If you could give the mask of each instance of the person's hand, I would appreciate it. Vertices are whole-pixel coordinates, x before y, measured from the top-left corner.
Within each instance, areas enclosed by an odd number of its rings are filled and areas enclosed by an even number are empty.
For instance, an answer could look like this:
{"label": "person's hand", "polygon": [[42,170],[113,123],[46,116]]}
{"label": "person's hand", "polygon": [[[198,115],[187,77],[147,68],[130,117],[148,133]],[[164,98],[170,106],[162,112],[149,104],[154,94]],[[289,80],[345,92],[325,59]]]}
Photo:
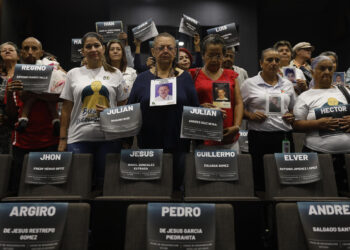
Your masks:
{"label": "person's hand", "polygon": [[205,108],[216,109],[221,111],[223,118],[224,119],[226,119],[227,115],[227,114],[226,110],[222,109],[221,109],[215,105],[211,103],[202,103],[201,106]]}
{"label": "person's hand", "polygon": [[104,109],[109,108],[103,105],[97,104],[96,105],[96,111],[99,113],[103,111]]}
{"label": "person's hand", "polygon": [[330,117],[324,117],[317,120],[318,124],[319,130],[324,130],[335,131],[338,127],[339,129],[339,123],[338,119],[337,119]]}
{"label": "person's hand", "polygon": [[263,112],[257,111],[253,113],[251,111],[249,115],[249,120],[250,120],[262,123],[263,122],[267,119],[267,117]]}
{"label": "person's hand", "polygon": [[293,114],[289,112],[285,113],[282,117],[282,118],[286,123],[291,124],[295,121],[295,118]]}
{"label": "person's hand", "polygon": [[237,134],[238,132],[239,134],[239,126],[235,125],[236,126],[232,126],[230,127],[224,128],[223,133],[223,142],[232,142],[234,138]]}
{"label": "person's hand", "polygon": [[340,129],[344,130],[346,133],[350,133],[350,115],[346,115],[348,116],[344,116],[343,118],[339,119],[339,123]]}
{"label": "person's hand", "polygon": [[194,40],[193,41],[195,49],[196,52],[200,52],[200,36],[197,32],[194,36]]}
{"label": "person's hand", "polygon": [[23,90],[23,82],[19,80],[15,80],[15,81],[8,82],[7,87],[7,91],[10,92],[19,91]]}
{"label": "person's hand", "polygon": [[118,39],[124,41],[125,42],[125,46],[129,45],[128,44],[128,37],[126,32],[120,32],[118,35]]}
{"label": "person's hand", "polygon": [[150,68],[155,65],[155,61],[154,57],[148,57],[146,62],[146,66],[149,68]]}
{"label": "person's hand", "polygon": [[66,151],[67,147],[67,139],[65,138],[60,138],[59,142],[58,149],[59,152],[63,152]]}
{"label": "person's hand", "polygon": [[141,45],[141,40],[137,39],[138,38],[134,38],[134,43],[136,47],[140,47]]}
{"label": "person's hand", "polygon": [[298,79],[296,79],[297,87],[298,87],[300,92],[302,92],[306,90],[307,90],[307,85],[306,80]]}

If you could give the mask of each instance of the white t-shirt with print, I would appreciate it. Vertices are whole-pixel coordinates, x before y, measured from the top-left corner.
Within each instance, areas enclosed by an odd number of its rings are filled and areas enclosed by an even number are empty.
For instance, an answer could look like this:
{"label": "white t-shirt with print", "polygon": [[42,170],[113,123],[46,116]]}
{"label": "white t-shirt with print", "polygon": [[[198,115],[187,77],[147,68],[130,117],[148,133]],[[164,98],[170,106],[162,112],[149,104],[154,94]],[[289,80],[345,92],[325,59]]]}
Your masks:
{"label": "white t-shirt with print", "polygon": [[[294,107],[294,114],[296,120],[316,120],[315,111],[316,108],[320,108],[324,105],[328,103],[337,104],[347,104],[346,98],[338,88],[331,88],[329,89],[311,89],[302,93],[297,99],[296,103]],[[343,153],[350,152],[350,133],[342,133],[334,134],[326,136],[319,136],[318,130],[307,132],[304,145],[309,148],[316,151],[327,153]],[[335,98],[339,103],[334,102]]]}
{"label": "white t-shirt with print", "polygon": [[[296,99],[296,96],[293,85],[289,80],[283,78],[278,75],[278,83],[273,86],[265,82],[261,76],[259,71],[258,75],[257,75],[244,81],[241,88],[241,93],[245,109],[253,113],[259,111],[265,114],[267,113],[266,108],[266,104],[267,96],[274,95],[278,95],[283,96],[282,110],[286,112],[292,110]],[[287,123],[282,119],[282,115],[268,115],[267,119],[263,122],[259,122],[248,120],[248,129],[258,131],[288,131],[292,130],[291,125]]]}
{"label": "white t-shirt with print", "polygon": [[128,90],[128,94],[130,93],[134,82],[137,76],[136,70],[130,67],[126,67],[126,68],[125,72],[122,73],[125,81],[127,90]]}
{"label": "white t-shirt with print", "polygon": [[60,96],[60,98],[74,102],[74,105],[71,114],[68,132],[68,144],[80,141],[101,141],[105,140],[104,134],[100,128],[100,123],[98,115],[96,111],[96,104],[100,104],[112,108],[117,106],[117,101],[122,101],[128,99],[128,94],[122,74],[119,70],[112,72],[105,71],[103,67],[95,69],[88,69],[84,66],[79,68],[75,68],[69,71],[67,75],[67,79],[63,90]]}

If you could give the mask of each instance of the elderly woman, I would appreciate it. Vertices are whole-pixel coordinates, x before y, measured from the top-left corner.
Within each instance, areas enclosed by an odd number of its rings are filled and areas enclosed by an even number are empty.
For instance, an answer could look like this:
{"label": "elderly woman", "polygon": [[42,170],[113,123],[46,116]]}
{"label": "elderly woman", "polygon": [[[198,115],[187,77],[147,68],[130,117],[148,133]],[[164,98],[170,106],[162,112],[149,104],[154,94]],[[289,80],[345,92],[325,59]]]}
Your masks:
{"label": "elderly woman", "polygon": [[130,93],[131,89],[136,78],[137,77],[136,70],[132,68],[127,66],[128,64],[124,46],[120,40],[113,39],[115,40],[110,40],[107,45],[106,56],[106,61],[112,66],[118,69],[122,72],[126,85],[128,93]]}
{"label": "elderly woman", "polygon": [[[277,50],[280,55],[280,69],[279,73],[283,76],[283,67],[289,67],[291,61],[292,55],[292,49],[291,45],[289,41],[281,40],[283,41],[279,41],[274,44],[273,48]],[[297,94],[299,94],[303,92],[308,89],[307,82],[306,84],[306,79],[302,71],[298,68],[294,67],[295,68],[295,72],[296,84],[294,88]]]}
{"label": "elderly woman", "polygon": [[313,78],[315,84],[313,88],[305,92],[298,97],[294,109],[295,120],[294,125],[295,129],[307,132],[303,151],[308,152],[328,153],[332,154],[337,182],[338,189],[342,190],[346,190],[346,173],[344,167],[344,153],[350,153],[350,116],[341,112],[329,112],[331,107],[337,107],[348,104],[350,100],[349,91],[345,88],[340,88],[332,86],[332,77],[334,70],[333,61],[327,56],[317,56],[311,64],[312,68]]}
{"label": "elderly woman", "polygon": [[[225,52],[225,41],[218,35],[209,35],[203,40],[202,51],[204,62],[204,67],[200,69],[191,69],[190,72],[194,79],[195,85],[201,105],[206,107],[217,108],[221,108],[225,113],[225,118],[223,123],[224,137],[221,142],[211,141],[205,141],[203,146],[211,146],[212,149],[217,148],[227,148],[234,149],[239,153],[239,146],[237,142],[239,134],[239,127],[241,123],[243,115],[243,104],[237,79],[238,74],[232,70],[228,69],[223,69],[222,66],[223,59]],[[216,106],[212,103],[219,98],[214,98],[213,93],[218,91],[221,88],[216,86],[225,86],[226,83],[229,93],[226,97],[228,102],[224,102],[229,106],[220,106],[220,102],[215,102]]]}
{"label": "elderly woman", "polygon": [[61,120],[60,138],[58,150],[63,151],[67,150],[76,153],[90,153],[94,155],[94,175],[97,180],[97,188],[101,188],[103,184],[105,161],[105,157],[107,153],[114,153],[120,151],[120,143],[117,141],[106,141],[100,126],[98,112],[108,107],[112,107],[123,105],[128,96],[125,90],[125,83],[122,75],[120,71],[106,63],[104,56],[105,50],[102,37],[98,34],[93,32],[88,32],[82,39],[82,52],[87,62],[86,66],[72,69],[68,73],[66,83],[60,97],[63,101]]}
{"label": "elderly woman", "polygon": [[[184,160],[185,152],[189,152],[189,140],[184,139],[180,139],[180,132],[183,106],[199,106],[197,95],[190,75],[186,72],[178,68],[174,68],[173,64],[176,54],[175,38],[171,35],[167,33],[160,33],[154,40],[154,46],[152,49],[152,54],[155,59],[155,67],[138,75],[135,81],[129,97],[128,104],[140,103],[142,112],[143,122],[141,130],[138,136],[138,146],[145,149],[150,148],[154,149],[163,148],[164,152],[173,154],[174,186],[175,189],[181,189],[182,185],[184,170]],[[150,106],[150,99],[155,97],[155,93],[151,93],[151,83],[160,82],[165,78],[167,82],[172,81],[172,86],[176,91],[176,104],[157,106]],[[172,99],[175,99],[173,94]]]}
{"label": "elderly woman", "polygon": [[255,76],[246,80],[242,85],[241,92],[245,110],[244,115],[248,122],[248,131],[249,153],[252,155],[253,163],[255,186],[257,190],[264,190],[263,155],[282,152],[282,141],[289,141],[290,147],[290,151],[294,152],[294,146],[292,136],[292,125],[294,118],[291,112],[293,108],[296,96],[292,83],[288,80],[283,78],[278,74],[280,59],[280,54],[274,48],[270,48],[263,51],[260,60],[260,66],[262,70]]}

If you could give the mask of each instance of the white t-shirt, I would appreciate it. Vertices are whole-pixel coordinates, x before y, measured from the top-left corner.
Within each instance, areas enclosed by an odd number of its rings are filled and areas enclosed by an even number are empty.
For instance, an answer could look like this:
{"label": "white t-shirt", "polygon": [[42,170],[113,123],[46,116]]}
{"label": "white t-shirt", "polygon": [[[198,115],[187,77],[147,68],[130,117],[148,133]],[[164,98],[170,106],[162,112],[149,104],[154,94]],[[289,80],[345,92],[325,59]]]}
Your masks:
{"label": "white t-shirt", "polygon": [[125,81],[127,90],[128,90],[128,94],[130,93],[134,82],[137,76],[136,70],[130,67],[126,67],[126,68],[125,72],[122,73]]}
{"label": "white t-shirt", "polygon": [[[241,93],[245,109],[253,113],[259,111],[265,114],[267,113],[266,108],[266,104],[267,96],[281,96],[282,104],[282,110],[288,111],[288,110],[292,111],[296,98],[296,96],[293,85],[289,80],[283,78],[278,75],[278,83],[273,86],[265,82],[262,78],[259,71],[258,75],[257,75],[244,81],[241,87]],[[257,122],[249,120],[248,123],[248,130],[265,131],[289,131],[292,129],[291,125],[287,123],[282,119],[282,115],[266,115],[269,117],[263,122]]]}
{"label": "white t-shirt", "polygon": [[[329,100],[332,105],[348,104],[347,103],[346,99],[342,93],[338,88],[332,88],[328,89],[311,89],[302,93],[297,99],[296,103],[294,107],[294,114],[296,120],[315,120],[316,118],[314,110],[328,104]],[[313,150],[326,153],[343,153],[350,152],[350,133],[342,133],[334,134],[326,136],[319,136],[319,130],[307,132],[305,140],[305,146]]]}
{"label": "white t-shirt", "polygon": [[69,129],[68,130],[68,143],[72,143],[80,141],[100,141],[105,140],[104,133],[101,131],[100,126],[99,118],[96,111],[96,104],[100,104],[109,107],[117,107],[117,101],[122,101],[128,99],[128,94],[122,74],[119,70],[113,73],[105,71],[103,67],[95,69],[88,69],[84,66],[82,67],[73,69],[68,72],[65,86],[60,96],[60,98],[74,102],[74,105],[71,113]]}

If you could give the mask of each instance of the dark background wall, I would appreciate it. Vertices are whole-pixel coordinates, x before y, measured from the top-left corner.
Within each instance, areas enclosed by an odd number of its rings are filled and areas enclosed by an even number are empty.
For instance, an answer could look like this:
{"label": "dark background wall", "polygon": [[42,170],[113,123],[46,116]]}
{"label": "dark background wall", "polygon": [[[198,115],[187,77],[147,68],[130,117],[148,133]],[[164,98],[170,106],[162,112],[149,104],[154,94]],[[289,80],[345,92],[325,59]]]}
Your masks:
{"label": "dark background wall", "polygon": [[[71,38],[78,38],[87,32],[95,30],[95,21],[122,20],[126,29],[139,24],[147,19],[152,17],[160,29],[170,27],[175,30],[183,13],[195,18],[204,26],[216,26],[232,22],[236,22],[239,26],[240,41],[241,45],[237,57],[236,64],[247,69],[250,75],[256,74],[259,68],[258,63],[259,50],[272,46],[275,41],[283,39],[288,40],[293,44],[302,41],[308,41],[316,46],[315,55],[325,50],[335,50],[340,56],[339,70],[346,70],[350,65],[349,43],[350,39],[350,2],[337,0],[320,0],[315,5],[313,1],[290,0],[282,1],[273,0],[219,1],[193,1],[137,0],[121,1],[107,0],[94,1],[84,0],[69,0],[56,1],[34,0],[29,1],[17,0],[2,0],[1,27],[1,42],[14,41],[19,45],[24,38],[30,35],[36,36],[43,43],[44,49],[58,56],[60,61],[64,68],[69,69],[77,65],[70,62],[70,46]],[[129,40],[132,41],[132,37],[129,33]]]}

